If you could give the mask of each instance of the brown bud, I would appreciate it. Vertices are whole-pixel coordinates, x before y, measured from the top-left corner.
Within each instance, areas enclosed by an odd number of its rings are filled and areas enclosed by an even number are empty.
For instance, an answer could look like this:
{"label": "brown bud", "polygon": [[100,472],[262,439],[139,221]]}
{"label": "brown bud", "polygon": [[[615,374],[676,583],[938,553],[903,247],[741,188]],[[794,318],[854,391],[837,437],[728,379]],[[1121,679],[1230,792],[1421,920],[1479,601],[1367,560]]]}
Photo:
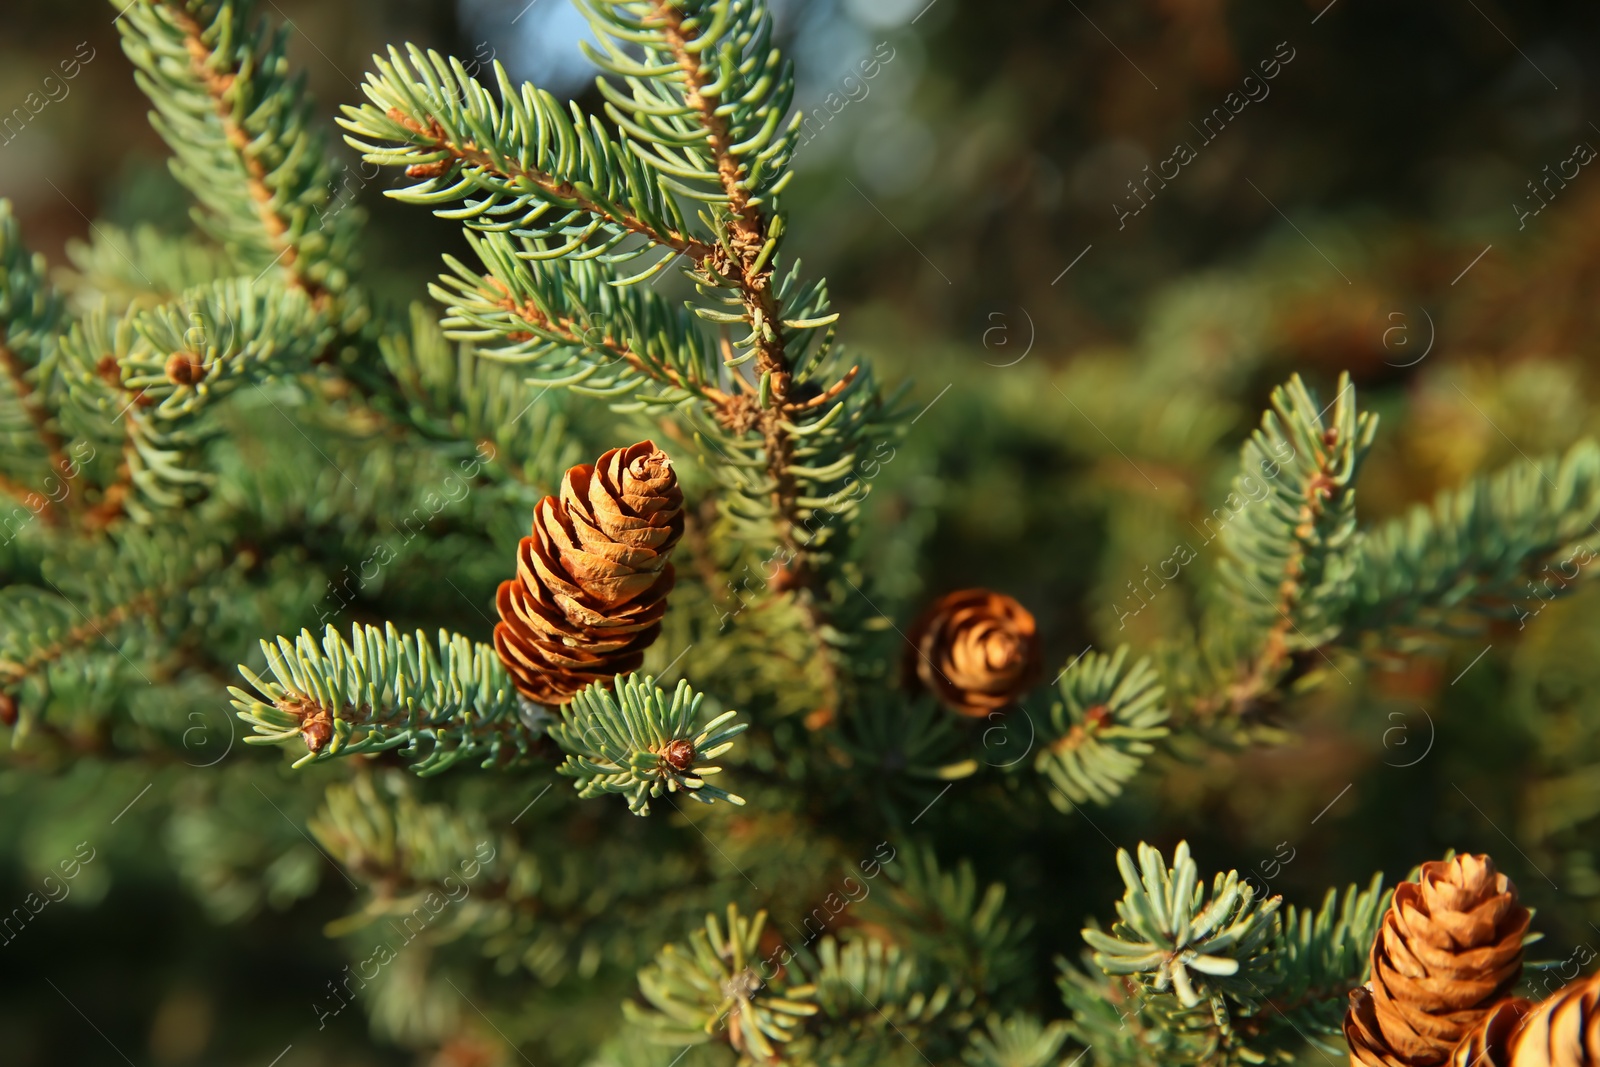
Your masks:
{"label": "brown bud", "polygon": [[174,352],[165,365],[165,374],[169,381],[178,386],[192,386],[206,377],[206,369],[200,358],[188,352]]}
{"label": "brown bud", "polygon": [[314,753],[322,750],[332,738],[333,730],[332,718],[327,708],[304,696],[292,695],[279,702],[277,707],[296,716],[300,721],[300,734],[309,751]]}
{"label": "brown bud", "polygon": [[669,743],[660,753],[660,757],[663,762],[680,773],[689,770],[693,763],[697,754],[693,743],[684,739],[678,739]]}
{"label": "brown bud", "polygon": [[18,721],[18,707],[15,698],[9,694],[0,692],[0,723],[11,727]]}
{"label": "brown bud", "polygon": [[1014,598],[984,589],[966,589],[942,596],[914,623],[907,636],[910,646],[902,670],[908,688],[925,687],[950,709],[967,716],[981,717],[1011,704],[1038,680],[1042,660],[1034,617]]}

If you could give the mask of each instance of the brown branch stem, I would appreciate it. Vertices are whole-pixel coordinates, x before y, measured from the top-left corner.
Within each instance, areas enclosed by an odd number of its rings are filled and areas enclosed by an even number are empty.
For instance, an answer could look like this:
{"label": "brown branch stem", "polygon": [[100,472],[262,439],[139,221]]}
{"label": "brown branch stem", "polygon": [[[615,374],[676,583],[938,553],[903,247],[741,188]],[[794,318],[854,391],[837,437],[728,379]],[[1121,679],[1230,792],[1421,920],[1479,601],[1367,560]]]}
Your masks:
{"label": "brown branch stem", "polygon": [[[471,141],[457,143],[451,140],[436,119],[425,126],[398,110],[391,107],[387,113],[388,117],[403,126],[433,150],[446,152],[458,162],[499,176],[511,182],[522,182],[537,189],[551,199],[578,208],[603,220],[643,236],[652,242],[686,255],[698,263],[713,255],[715,247],[682,233],[660,231],[635,215],[582,196],[573,185],[537,169],[520,166],[509,160],[497,160],[488,152]],[[431,175],[438,164],[420,164],[408,169],[412,176]]]}
{"label": "brown branch stem", "polygon": [[[718,422],[729,427],[737,426],[741,411],[747,406],[746,398],[732,395],[709,385],[685,378],[671,368],[652,365],[626,344],[606,332],[597,339],[592,338],[593,328],[586,329],[576,320],[548,315],[532,300],[517,301],[497,278],[486,276],[485,280],[498,294],[483,293],[500,308],[537,331],[556,335],[565,342],[607,352],[648,377],[665,380],[669,384],[700,396],[713,406]],[[531,340],[542,334],[532,331],[508,333],[508,339],[515,341]]]}
{"label": "brown branch stem", "polygon": [[[745,167],[733,151],[733,141],[725,119],[718,112],[718,100],[704,91],[714,79],[703,67],[699,51],[692,49],[696,34],[684,26],[683,12],[671,3],[659,2],[652,16],[660,21],[670,48],[684,77],[686,103],[700,117],[731,219],[729,239],[733,262],[724,254],[710,264],[718,273],[735,280],[756,341],[756,374],[768,380],[769,404],[758,413],[757,425],[763,437],[767,473],[773,484],[772,503],[778,526],[778,541],[787,561],[773,586],[796,592],[807,633],[811,637],[822,666],[824,694],[831,703],[838,698],[837,669],[823,633],[828,621],[814,586],[816,580],[800,537],[799,486],[793,471],[794,440],[783,424],[791,413],[810,405],[791,402],[792,368],[785,346],[782,311],[773,288],[773,259],[762,255],[770,237],[770,221],[743,186]],[[854,369],[822,395],[831,400],[846,388],[858,370]]]}
{"label": "brown branch stem", "polygon": [[21,662],[0,660],[0,675],[4,675],[9,684],[15,684],[42,667],[54,662],[74,649],[87,643],[94,637],[104,638],[104,630],[118,625],[136,615],[152,612],[160,605],[155,592],[145,592],[95,618],[86,618],[78,625],[70,629],[56,642],[35,651]]}
{"label": "brown branch stem", "polygon": [[1306,553],[1305,544],[1323,515],[1325,502],[1338,491],[1339,485],[1332,466],[1338,439],[1338,430],[1331,426],[1322,434],[1322,447],[1317,454],[1317,471],[1307,484],[1297,517],[1295,548],[1285,562],[1274,606],[1277,615],[1268,631],[1261,649],[1242,678],[1228,686],[1224,692],[1196,702],[1193,710],[1197,718],[1208,718],[1225,709],[1234,717],[1242,716],[1260,697],[1276,688],[1281,669],[1291,657],[1288,636],[1295,627],[1292,613],[1299,603],[1304,592],[1301,581]]}
{"label": "brown branch stem", "polygon": [[[6,344],[0,342],[0,370],[3,370],[46,451],[51,468],[59,473],[70,485],[76,477],[76,469],[66,458],[62,440],[49,424],[49,416],[26,377],[26,368],[13,350]],[[28,497],[40,495],[0,475],[0,489],[15,496],[29,506]],[[60,523],[60,516],[51,500],[46,495],[45,504],[39,511],[47,522],[53,525]]]}

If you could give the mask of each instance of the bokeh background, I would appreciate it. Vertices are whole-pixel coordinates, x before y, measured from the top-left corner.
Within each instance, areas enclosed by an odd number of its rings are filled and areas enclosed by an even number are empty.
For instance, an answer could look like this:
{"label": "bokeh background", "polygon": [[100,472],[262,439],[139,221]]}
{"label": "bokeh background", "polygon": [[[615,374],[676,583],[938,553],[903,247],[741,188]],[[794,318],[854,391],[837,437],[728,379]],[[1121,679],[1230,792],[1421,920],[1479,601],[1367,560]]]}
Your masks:
{"label": "bokeh background", "polygon": [[[792,246],[830,283],[847,338],[930,405],[874,491],[881,537],[869,546],[897,603],[976,583],[1017,594],[1040,618],[1053,661],[1124,639],[1147,643],[1187,625],[1196,607],[1183,587],[1136,606],[1127,584],[1170,553],[1225,492],[1235,451],[1275,384],[1297,370],[1325,391],[1344,369],[1384,422],[1358,491],[1365,520],[1392,515],[1475,472],[1559,450],[1597,429],[1594,359],[1600,343],[1600,168],[1574,162],[1600,143],[1600,7],[1574,3],[1160,0],[1114,3],[1062,0],[773,0],[816,132],[797,157]],[[1600,810],[1600,604],[1584,593],[1483,633],[1350,667],[1349,678],[1293,705],[1285,744],[1166,760],[1141,790],[1090,825],[1040,826],[1041,856],[987,855],[981,803],[948,833],[1035,908],[1045,943],[1070,945],[1086,913],[1108,914],[1116,893],[1108,840],[1192,838],[1207,867],[1254,868],[1293,845],[1273,888],[1304,900],[1382,868],[1393,877],[1449,846],[1492,852],[1536,905],[1552,959],[1600,939],[1600,864],[1592,844]],[[123,1063],[221,1063],[265,1066],[293,1038],[280,1067],[426,1062],[437,1053],[374,1040],[354,1013],[318,1032],[304,995],[345,963],[319,931],[349,900],[330,871],[247,886],[219,881],[196,854],[250,844],[210,841],[177,790],[125,815],[60,901],[0,954],[0,1061],[17,1065]],[[59,266],[96,219],[184,228],[187,208],[116,41],[112,7],[93,0],[6,0],[0,7],[0,122],[68,58],[90,56],[62,94],[0,145],[0,194],[14,201],[29,240]],[[293,24],[289,48],[328,117],[354,100],[371,52],[414,40],[587,99],[593,74],[576,47],[584,27],[567,0],[266,0],[265,14]],[[381,180],[359,194],[370,214],[366,280],[382,300],[415,300],[460,238],[455,226],[384,201]],[[0,908],[22,901],[54,863],[69,809],[40,811],[27,768],[0,768]],[[46,768],[95,789],[95,768]],[[1177,144],[1194,153],[1170,178]],[[228,801],[197,786],[199,807]]]}

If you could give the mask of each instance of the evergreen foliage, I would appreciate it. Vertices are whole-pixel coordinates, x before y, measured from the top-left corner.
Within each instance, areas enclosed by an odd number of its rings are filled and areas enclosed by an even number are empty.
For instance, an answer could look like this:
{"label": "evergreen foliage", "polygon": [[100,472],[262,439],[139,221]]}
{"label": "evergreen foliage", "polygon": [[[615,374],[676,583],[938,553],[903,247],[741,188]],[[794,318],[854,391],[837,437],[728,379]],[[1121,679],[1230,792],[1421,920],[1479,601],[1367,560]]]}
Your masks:
{"label": "evergreen foliage", "polygon": [[[840,341],[827,285],[789,252],[786,204],[803,119],[763,0],[582,0],[598,40],[600,114],[415,45],[388,49],[338,120],[350,148],[400,181],[387,195],[461,226],[472,261],[448,255],[428,305],[388,308],[363,288],[362,215],[340,192],[341,163],[275,29],[248,0],[134,0],[117,20],[125,50],[195,208],[196,234],[99,228],[54,283],[0,200],[0,701],[19,775],[70,798],[141,782],[158,792],[179,877],[219,922],[350,888],[358,900],[327,932],[377,976],[318,995],[319,1020],[358,1002],[381,1039],[434,1051],[478,1028],[476,997],[502,1046],[548,1050],[554,1063],[645,1064],[964,1062],[972,1067],[1289,1062],[1311,1048],[1331,1051],[1388,898],[1380,876],[1303,908],[1230,869],[1205,882],[1187,844],[1115,853],[1125,890],[1110,925],[1082,929],[1089,951],[1044,994],[1041,961],[1078,947],[1052,941],[1083,918],[1050,913],[1054,880],[1093,864],[1032,854],[984,867],[932,832],[970,803],[990,857],[1107,809],[1121,819],[1188,760],[1292,731],[1295,702],[1374,650],[1414,650],[1576,590],[1600,515],[1600,449],[1593,442],[1473,479],[1400,517],[1364,523],[1356,485],[1380,438],[1348,374],[1326,398],[1296,375],[1273,390],[1220,501],[1198,491],[1194,514],[1217,545],[1162,633],[1121,635],[1110,651],[1084,650],[1005,712],[963,723],[894,681],[907,591],[881,546],[915,523],[862,506],[920,415]],[[644,666],[550,709],[518,695],[488,636],[495,584],[512,574],[531,510],[571,466],[644,424],[675,452],[686,498],[678,593]],[[1197,464],[1229,439],[1228,406],[1179,395],[1168,405],[1106,402],[1161,457]],[[1600,809],[1594,766],[1553,756],[1540,840],[1576,838]],[[1155,392],[1130,369],[1084,362],[1072,384],[1085,397]],[[175,766],[216,768],[241,722],[251,747],[199,783]],[[1063,450],[1092,465],[1106,444],[1062,429]],[[1115,535],[1146,525],[1148,501],[1107,520]],[[1600,887],[1593,850],[1572,844],[1572,865]],[[41,816],[51,835],[73,825],[65,798]],[[675,270],[687,301],[653,287]],[[241,803],[254,790],[283,820]]]}

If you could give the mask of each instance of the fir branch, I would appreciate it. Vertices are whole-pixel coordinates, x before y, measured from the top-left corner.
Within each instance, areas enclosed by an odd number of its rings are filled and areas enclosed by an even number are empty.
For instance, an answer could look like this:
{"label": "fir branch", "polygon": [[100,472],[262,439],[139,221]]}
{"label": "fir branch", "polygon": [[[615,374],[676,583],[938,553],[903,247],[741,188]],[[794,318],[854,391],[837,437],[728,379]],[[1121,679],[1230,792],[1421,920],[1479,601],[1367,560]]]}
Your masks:
{"label": "fir branch", "polygon": [[278,266],[290,284],[322,304],[348,286],[349,259],[360,212],[334,202],[333,167],[310,121],[310,105],[301,80],[287,76],[286,27],[269,32],[249,0],[138,0],[129,6],[112,0],[123,11],[117,22],[140,86],[156,106],[155,126],[176,154],[172,169],[208,211],[200,219],[252,275]]}
{"label": "fir branch", "polygon": [[1239,522],[1230,524],[1224,537],[1233,556],[1223,573],[1239,605],[1269,623],[1263,649],[1251,671],[1253,678],[1265,678],[1280,667],[1290,650],[1315,648],[1337,632],[1338,608],[1348,594],[1347,584],[1354,569],[1346,552],[1355,533],[1354,479],[1376,433],[1376,417],[1358,410],[1353,385],[1346,374],[1339,379],[1337,395],[1329,408],[1321,408],[1297,375],[1272,395],[1272,408],[1244,447],[1235,491],[1251,499],[1246,480],[1267,479],[1274,483],[1265,508],[1245,508]]}
{"label": "fir branch", "polygon": [[[63,477],[69,492],[78,472],[78,467],[67,460],[63,442],[53,427],[50,417],[27,378],[26,369],[10,346],[0,340],[0,368],[10,385],[11,391],[27,415],[47,456],[49,468]],[[32,498],[44,499],[41,515],[52,525],[60,524],[61,517],[53,500],[34,491],[23,489],[0,473],[0,486],[26,503]]]}
{"label": "fir branch", "polygon": [[[631,259],[640,252],[613,252],[630,234],[698,260],[710,255],[713,247],[687,233],[674,203],[642,178],[621,147],[573,106],[570,117],[551,95],[528,85],[518,94],[497,62],[495,69],[499,101],[456,60],[407,44],[405,56],[391,46],[387,57],[373,56],[376,73],[369,73],[363,89],[371,103],[344,107],[340,125],[349,132],[346,140],[373,164],[404,167],[419,183],[386,194],[406,202],[436,205],[477,193],[485,197],[458,209],[435,207],[435,213],[481,230],[521,230],[560,241],[550,256],[569,255],[583,248]],[[538,225],[552,213],[556,220]]]}
{"label": "fir branch", "polygon": [[106,634],[139,617],[151,614],[159,605],[155,591],[143,592],[94,616],[75,615],[69,611],[66,599],[24,586],[5,589],[4,602],[0,602],[0,616],[6,619],[8,633],[21,640],[24,635],[45,635],[45,641],[28,640],[22,649],[0,645],[0,681],[6,686],[20,686],[26,679],[96,640],[109,640]]}
{"label": "fir branch", "polygon": [[399,415],[424,436],[437,442],[474,441],[479,455],[488,457],[521,483],[547,491],[558,485],[561,473],[578,462],[578,443],[569,436],[567,420],[553,404],[536,404],[543,395],[512,368],[482,357],[468,345],[451,345],[433,314],[421,302],[411,305],[409,334],[398,332],[383,337],[377,344],[392,383]]}
{"label": "fir branch", "polygon": [[770,978],[758,972],[760,937],[766,918],[765,911],[747,919],[730,903],[725,928],[713,914],[706,917],[704,929],[691,933],[687,945],[666,945],[652,964],[639,971],[639,989],[645,1005],[626,1001],[623,1011],[630,1022],[641,1027],[652,1042],[685,1045],[706,1043],[721,1035],[735,1051],[763,1063],[779,1059],[779,1046],[793,1040],[802,1021],[818,1012],[813,984],[798,983],[781,975]]}
{"label": "fir branch", "polygon": [[795,1041],[789,1058],[798,1063],[859,1065],[882,1064],[908,1043],[919,1050],[954,1044],[949,1038],[966,1030],[975,993],[950,982],[937,981],[909,950],[868,936],[841,943],[832,936],[822,937],[814,952],[803,950],[794,967],[814,988],[819,1013],[810,1020],[805,1038]]}
{"label": "fir branch", "polygon": [[1575,591],[1600,545],[1600,446],[1587,439],[1576,444],[1563,456],[1514,463],[1498,473],[1476,478],[1460,488],[1441,492],[1430,505],[1421,505],[1365,534],[1360,544],[1355,586],[1346,624],[1352,631],[1380,631],[1397,627],[1457,628],[1469,613],[1508,619],[1526,616],[1528,606]]}
{"label": "fir branch", "polygon": [[[591,395],[614,397],[637,392],[644,383],[653,380],[666,388],[659,395],[639,395],[642,403],[673,406],[692,396],[706,403],[723,426],[738,427],[744,411],[754,407],[747,385],[743,394],[730,394],[712,383],[720,377],[715,357],[686,313],[676,311],[651,290],[617,286],[615,277],[598,263],[583,261],[563,264],[560,273],[538,260],[526,260],[507,235],[467,233],[468,241],[490,272],[481,276],[450,256],[445,259],[451,270],[432,291],[450,307],[444,326],[452,338],[484,346],[484,352],[505,361],[530,362],[543,376],[539,384],[562,385]],[[537,247],[524,240],[519,249]]]}
{"label": "fir branch", "polygon": [[1060,700],[1051,706],[1048,731],[1040,734],[1043,744],[1034,760],[1034,768],[1051,783],[1047,796],[1062,811],[1083,803],[1109,804],[1141,768],[1144,758],[1154,751],[1153,741],[1167,736],[1169,711],[1163,699],[1165,691],[1148,659],[1141,659],[1125,670],[1129,648],[1122,646],[1111,656],[1090,652],[1068,666],[1059,679]]}
{"label": "fir branch", "polygon": [[1330,888],[1317,910],[1291,905],[1284,912],[1277,943],[1275,964],[1278,974],[1268,1005],[1282,1020],[1294,1019],[1297,1031],[1335,1039],[1327,1043],[1337,1053],[1341,1022],[1349,993],[1366,980],[1371,946],[1377,936],[1393,890],[1384,890],[1382,872],[1377,873],[1364,889],[1352,884],[1341,894]]}
{"label": "fir branch", "polygon": [[1047,1067],[1058,1062],[1058,1054],[1069,1035],[1068,1025],[1061,1020],[1044,1024],[1029,1015],[1017,1015],[1005,1018],[992,1014],[986,1020],[986,1031],[974,1031],[968,1048],[963,1053],[963,1061],[970,1067]]}
{"label": "fir branch", "polygon": [[920,958],[938,966],[954,988],[971,992],[978,1001],[1000,997],[1022,977],[1027,966],[1022,949],[1032,929],[1032,920],[1015,916],[1006,909],[1006,886],[996,881],[981,888],[971,863],[964,859],[951,870],[942,869],[930,847],[906,846],[903,861],[893,853],[883,866],[895,884],[892,893],[872,896],[866,907],[882,915]]}
{"label": "fir branch", "polygon": [[1209,895],[1201,884],[1186,841],[1179,843],[1170,869],[1156,849],[1141,843],[1137,868],[1127,850],[1118,849],[1117,863],[1127,890],[1117,908],[1120,919],[1108,934],[1090,926],[1082,931],[1085,940],[1095,951],[1094,962],[1109,975],[1136,975],[1153,993],[1173,992],[1186,1010],[1225,993],[1239,1001],[1248,997],[1247,985],[1263,967],[1280,898],[1256,901],[1254,887],[1241,881],[1236,872],[1217,876]]}
{"label": "fir branch", "polygon": [[[677,413],[716,455],[710,466],[724,486],[750,503],[727,503],[746,545],[774,544],[772,592],[795,592],[796,623],[810,639],[812,668],[831,704],[841,696],[834,648],[848,640],[836,604],[851,595],[837,572],[841,545],[866,482],[857,469],[894,423],[866,369],[844,362],[819,330],[833,322],[824,285],[802,283],[797,264],[780,270],[778,247],[784,223],[771,201],[785,181],[796,122],[783,125],[794,91],[789,68],[771,45],[770,16],[752,4],[606,4],[588,10],[610,51],[602,65],[621,73],[643,103],[625,105],[618,93],[602,86],[622,138],[530,85],[516,91],[496,66],[496,96],[458,61],[410,47],[376,59],[365,87],[369,103],[344,109],[346,139],[372,163],[404,166],[419,183],[389,194],[465,223],[488,276],[454,262],[434,294],[450,303],[447,332],[500,358],[531,361],[548,382],[614,398],[637,393],[628,408],[700,400],[712,417],[701,427],[687,406]],[[656,248],[679,255],[710,305],[693,308],[703,320],[750,327],[720,361],[679,317],[660,312],[653,294],[629,294],[629,287],[668,265],[667,254],[634,278],[617,277],[614,266]],[[706,200],[709,238],[693,237],[677,205],[679,195]],[[756,359],[754,384],[722,371]]]}
{"label": "fir branch", "polygon": [[125,312],[131,308],[146,308],[176,300],[187,290],[198,288],[235,272],[224,251],[199,235],[173,236],[145,223],[128,230],[97,222],[88,241],[70,240],[66,252],[72,267],[59,273],[61,287],[74,310],[82,316],[94,311]]}
{"label": "fir branch", "polygon": [[1356,563],[1355,477],[1377,431],[1377,417],[1358,410],[1353,383],[1343,374],[1334,400],[1323,408],[1297,375],[1273,392],[1271,406],[1241,451],[1241,470],[1226,504],[1230,514],[1222,536],[1230,554],[1219,574],[1232,611],[1246,619],[1246,628],[1231,627],[1213,612],[1211,634],[1223,634],[1223,644],[1248,640],[1254,646],[1244,662],[1224,669],[1230,675],[1218,691],[1195,699],[1192,712],[1202,723],[1222,712],[1238,719],[1281,682],[1293,654],[1316,651],[1339,636],[1344,609],[1352,594]]}
{"label": "fir branch", "polygon": [[511,765],[528,761],[541,728],[536,719],[525,719],[521,702],[493,648],[441,630],[434,645],[420,632],[403,635],[390,623],[383,628],[357,624],[348,641],[329,625],[320,643],[305,629],[294,642],[286,637],[260,642],[271,677],[265,680],[244,664],[238,669],[260,696],[230,686],[233,706],[256,733],[246,743],[283,745],[298,738],[308,749],[295,766],[346,756],[397,750],[422,775],[437,774],[462,761],[475,760],[485,767]]}
{"label": "fir branch", "polygon": [[20,583],[0,590],[0,688],[22,693],[24,711],[42,706],[51,688],[50,670],[71,659],[73,679],[89,674],[76,657],[102,641],[108,645],[107,663],[130,666],[147,683],[145,672],[159,657],[176,649],[210,618],[211,608],[198,593],[236,562],[224,549],[222,529],[197,523],[182,522],[158,529],[124,528],[111,536],[91,537],[61,535],[57,551],[43,560],[43,588]]}
{"label": "fir branch", "polygon": [[65,389],[64,418],[79,436],[111,444],[122,452],[117,474],[92,516],[102,526],[126,509],[138,519],[150,515],[143,501],[158,507],[177,507],[193,497],[189,490],[210,480],[199,466],[199,449],[217,430],[208,416],[214,403],[244,385],[258,383],[306,366],[332,333],[322,312],[303,291],[238,278],[189,291],[178,300],[115,318],[96,311],[74,326],[62,343],[60,378]]}
{"label": "fir branch", "polygon": [[1096,1061],[1115,1067],[1152,1064],[1257,1064],[1288,1059],[1306,1041],[1331,1056],[1343,1050],[1337,1037],[1348,993],[1363,981],[1369,951],[1388,903],[1378,875],[1363,889],[1350,885],[1342,895],[1330,890],[1318,909],[1281,908],[1281,897],[1262,898],[1233,871],[1217,875],[1207,896],[1185,842],[1179,844],[1170,869],[1157,851],[1141,843],[1137,866],[1124,850],[1117,855],[1127,892],[1117,907],[1120,918],[1108,934],[1092,926],[1082,933],[1109,985],[1062,962],[1061,993],[1073,1013],[1072,1036],[1096,1051]]}
{"label": "fir branch", "polygon": [[[801,518],[796,505],[801,492],[795,474],[795,443],[784,411],[790,404],[794,368],[787,347],[783,309],[774,290],[775,252],[782,231],[746,186],[747,169],[736,148],[720,106],[722,95],[738,97],[748,84],[735,63],[747,49],[760,56],[759,38],[735,42],[724,54],[722,77],[715,77],[704,67],[705,52],[718,44],[717,36],[706,36],[704,14],[714,15],[713,26],[728,26],[731,4],[726,0],[719,4],[693,4],[699,18],[686,18],[684,8],[675,2],[656,2],[643,27],[660,26],[666,50],[681,71],[683,100],[706,133],[706,151],[724,195],[730,226],[717,259],[704,263],[708,282],[731,279],[737,287],[756,352],[756,371],[764,400],[757,423],[763,442],[778,530],[778,542],[795,563],[789,579],[796,587],[808,587],[813,580],[798,528]],[[741,5],[737,15],[762,23],[767,13],[750,5]],[[818,631],[825,622],[809,602],[806,611],[809,626]],[[771,112],[775,117],[788,108],[786,98],[781,108]],[[781,71],[778,82],[791,80]]]}
{"label": "fir branch", "polygon": [[629,810],[640,816],[649,814],[649,798],[680,792],[704,804],[720,800],[742,806],[745,800],[703,781],[723,768],[702,764],[732,749],[732,738],[748,729],[748,723],[731,723],[737,712],[726,711],[701,725],[699,711],[704,696],[693,691],[686,680],[680,680],[669,704],[651,676],[617,676],[609,693],[603,681],[592,683],[559,709],[561,721],[550,726],[549,735],[569,753],[557,772],[574,778],[579,797],[618,793],[627,796]]}
{"label": "fir branch", "polygon": [[0,488],[32,507],[32,500],[41,500],[40,513],[53,526],[62,519],[55,501],[20,482],[39,473],[31,459],[38,454],[45,471],[53,472],[66,481],[69,492],[78,473],[77,466],[67,460],[65,445],[42,394],[31,378],[49,374],[57,336],[66,317],[62,300],[47,281],[44,257],[26,251],[10,202],[0,198],[0,447]]}

